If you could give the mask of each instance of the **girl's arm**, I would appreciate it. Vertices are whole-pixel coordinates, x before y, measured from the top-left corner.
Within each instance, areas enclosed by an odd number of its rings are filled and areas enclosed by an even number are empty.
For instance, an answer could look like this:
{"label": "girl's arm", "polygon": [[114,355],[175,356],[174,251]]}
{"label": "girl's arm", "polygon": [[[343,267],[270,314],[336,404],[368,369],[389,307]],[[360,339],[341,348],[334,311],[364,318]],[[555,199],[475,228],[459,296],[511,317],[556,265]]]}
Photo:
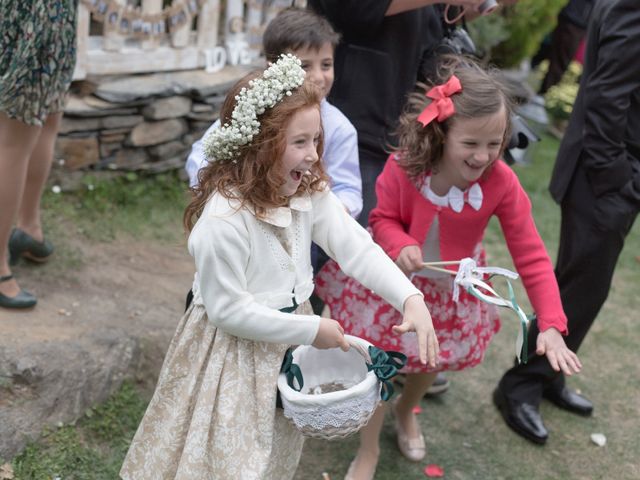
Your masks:
{"label": "girl's arm", "polygon": [[408,246],[414,246],[420,248],[419,242],[407,233],[410,212],[403,212],[402,204],[405,193],[408,189],[413,187],[393,156],[390,156],[386,163],[383,171],[379,176],[376,182],[376,190],[377,202],[376,207],[370,212],[369,223],[372,229],[375,240],[392,259],[397,259],[401,251]]}
{"label": "girl's arm", "polygon": [[563,334],[567,334],[567,319],[561,303],[558,285],[553,271],[553,267],[545,246],[537,230],[531,211],[531,203],[514,172],[502,162],[497,162],[488,188],[498,188],[504,191],[495,212],[499,219],[507,245],[517,270],[520,275],[530,301],[538,318],[538,325],[541,332],[553,327]]}
{"label": "girl's arm", "polygon": [[392,331],[398,334],[408,331],[417,331],[421,360],[424,363],[428,362],[433,368],[436,364],[438,355],[438,345],[430,315],[424,303],[422,293],[416,288],[362,227],[344,211],[337,197],[329,191],[324,191],[313,196],[314,222],[312,239],[332,258],[336,260],[345,274],[354,278],[368,288],[374,291],[404,315],[403,323]]}
{"label": "girl's arm", "polygon": [[537,355],[546,355],[551,366],[556,372],[561,370],[567,375],[580,372],[582,366],[576,354],[567,347],[562,336],[567,333],[567,320],[562,307],[559,290],[550,260],[543,242],[539,235],[532,216],[530,201],[512,170],[501,162],[496,167],[503,170],[507,178],[502,179],[507,185],[506,194],[496,210],[511,254],[517,270],[521,277],[529,298],[536,314],[540,333],[537,338]]}
{"label": "girl's arm", "polygon": [[235,223],[219,218],[209,218],[199,221],[189,237],[189,249],[195,260],[200,292],[209,320],[222,330],[236,336],[256,341],[297,345],[302,344],[313,344],[319,331],[320,317],[313,315],[301,315],[284,313],[257,303],[247,286],[246,270],[249,263],[250,253],[250,241],[247,231],[242,229],[240,222]]}

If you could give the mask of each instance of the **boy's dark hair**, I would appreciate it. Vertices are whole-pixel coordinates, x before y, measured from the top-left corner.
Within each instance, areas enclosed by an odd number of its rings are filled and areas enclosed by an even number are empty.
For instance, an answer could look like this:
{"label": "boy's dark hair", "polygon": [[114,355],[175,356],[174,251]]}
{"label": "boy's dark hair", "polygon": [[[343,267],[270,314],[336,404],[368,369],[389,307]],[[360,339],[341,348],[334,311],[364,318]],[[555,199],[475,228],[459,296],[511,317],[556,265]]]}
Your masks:
{"label": "boy's dark hair", "polygon": [[303,48],[319,49],[329,42],[334,50],[341,38],[325,18],[310,10],[293,7],[289,7],[279,12],[268,24],[263,35],[263,48],[267,61],[272,62],[276,61],[281,54]]}

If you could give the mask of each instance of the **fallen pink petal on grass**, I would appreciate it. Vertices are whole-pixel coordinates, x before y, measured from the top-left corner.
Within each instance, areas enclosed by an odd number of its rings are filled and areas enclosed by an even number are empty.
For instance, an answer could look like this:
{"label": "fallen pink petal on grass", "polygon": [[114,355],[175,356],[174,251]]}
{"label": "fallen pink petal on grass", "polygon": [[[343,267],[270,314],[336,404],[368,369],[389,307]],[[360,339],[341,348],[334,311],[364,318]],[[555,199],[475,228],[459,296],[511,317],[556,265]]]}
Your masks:
{"label": "fallen pink petal on grass", "polygon": [[415,406],[412,410],[412,413],[416,415],[418,415],[422,413],[422,408],[418,405],[419,406]]}
{"label": "fallen pink petal on grass", "polygon": [[427,477],[434,478],[439,478],[444,476],[444,472],[443,468],[438,465],[434,464],[430,464],[425,467],[424,472]]}

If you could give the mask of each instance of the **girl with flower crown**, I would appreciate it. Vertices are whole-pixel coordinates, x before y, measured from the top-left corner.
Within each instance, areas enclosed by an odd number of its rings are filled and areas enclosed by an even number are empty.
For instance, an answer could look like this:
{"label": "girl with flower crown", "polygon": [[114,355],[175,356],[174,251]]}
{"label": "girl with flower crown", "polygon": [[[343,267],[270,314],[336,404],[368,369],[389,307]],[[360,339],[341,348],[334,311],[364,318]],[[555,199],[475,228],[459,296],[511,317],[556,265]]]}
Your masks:
{"label": "girl with flower crown", "polygon": [[184,315],[171,342],[151,402],[133,440],[120,473],[124,479],[222,479],[226,480],[289,479],[295,474],[304,439],[276,406],[277,379],[286,350],[293,345],[311,344],[318,348],[350,348],[337,321],[313,315],[308,299],[313,290],[310,244],[316,242],[350,274],[377,291],[404,314],[394,333],[417,332],[421,362],[434,365],[439,351],[429,313],[420,293],[348,213],[329,188],[319,159],[323,149],[320,116],[321,92],[304,80],[305,73],[296,57],[286,54],[260,75],[245,76],[228,94],[221,113],[223,126],[205,139],[205,149],[215,161],[206,166],[193,198],[185,213],[185,226],[190,232],[188,245],[196,266],[193,302]]}
{"label": "girl with flower crown", "polygon": [[[494,72],[487,72],[469,61],[451,57],[441,67],[442,84],[430,87],[420,84],[417,92],[411,95],[398,127],[398,148],[389,158],[376,186],[378,202],[369,219],[374,238],[422,292],[431,312],[440,345],[438,366],[421,364],[410,336],[397,337],[389,335],[390,326],[397,322],[397,315],[385,301],[356,280],[346,279],[335,263],[327,264],[317,278],[319,296],[327,303],[334,318],[341,322],[347,333],[364,338],[382,348],[401,351],[408,356],[405,387],[392,406],[400,451],[408,460],[421,461],[426,455],[425,442],[413,411],[439,371],[467,369],[480,363],[491,337],[500,329],[496,310],[466,292],[461,292],[457,302],[453,301],[453,275],[424,268],[423,262],[460,260],[469,256],[482,266],[486,261],[481,241],[490,218],[495,215],[500,221],[509,249],[536,313],[541,333],[537,341],[537,353],[546,355],[553,368],[571,374],[581,368],[578,358],[566,346],[562,338],[567,326],[550,260],[533,221],[530,202],[514,172],[499,158],[507,142],[510,110],[509,100]],[[361,433],[360,448],[346,478],[359,480],[373,478],[379,454],[378,439],[385,411],[381,407]]]}

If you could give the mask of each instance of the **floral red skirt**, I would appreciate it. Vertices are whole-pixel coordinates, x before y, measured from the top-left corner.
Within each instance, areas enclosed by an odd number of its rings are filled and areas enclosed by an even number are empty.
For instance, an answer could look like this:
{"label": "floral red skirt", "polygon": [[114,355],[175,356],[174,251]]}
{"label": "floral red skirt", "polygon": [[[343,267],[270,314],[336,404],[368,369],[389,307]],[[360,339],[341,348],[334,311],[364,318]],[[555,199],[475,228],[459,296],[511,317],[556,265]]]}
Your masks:
{"label": "floral red skirt", "polygon": [[453,277],[433,278],[414,276],[412,282],[424,294],[425,302],[429,308],[440,347],[439,365],[434,369],[422,365],[419,360],[417,342],[414,332],[396,336],[390,328],[403,322],[401,314],[379,296],[342,272],[335,261],[330,260],[316,276],[316,293],[330,309],[332,318],[340,322],[346,333],[365,339],[380,348],[404,353],[409,358],[403,372],[408,373],[465,369],[479,364],[492,337],[501,327],[496,307],[484,303],[462,290],[457,303],[452,300],[453,286]]}

